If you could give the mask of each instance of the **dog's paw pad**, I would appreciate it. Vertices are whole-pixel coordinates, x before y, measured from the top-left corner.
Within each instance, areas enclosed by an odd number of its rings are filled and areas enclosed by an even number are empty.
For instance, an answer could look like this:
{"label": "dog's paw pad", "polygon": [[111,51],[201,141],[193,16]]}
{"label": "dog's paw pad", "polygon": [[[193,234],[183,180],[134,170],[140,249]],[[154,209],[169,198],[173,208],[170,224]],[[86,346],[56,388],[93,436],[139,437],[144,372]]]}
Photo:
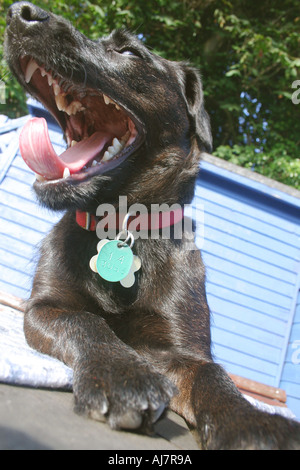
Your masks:
{"label": "dog's paw pad", "polygon": [[142,424],[142,416],[138,411],[134,410],[129,410],[121,416],[118,417],[118,419],[117,426],[122,429],[126,429],[131,430],[140,428]]}

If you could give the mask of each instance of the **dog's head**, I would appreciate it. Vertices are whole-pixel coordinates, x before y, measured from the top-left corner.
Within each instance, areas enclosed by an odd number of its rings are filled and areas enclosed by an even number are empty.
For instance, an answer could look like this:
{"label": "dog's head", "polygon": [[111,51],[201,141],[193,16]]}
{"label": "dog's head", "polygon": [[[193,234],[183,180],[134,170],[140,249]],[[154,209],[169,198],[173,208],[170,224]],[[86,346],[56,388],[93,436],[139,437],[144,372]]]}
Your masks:
{"label": "dog's head", "polygon": [[46,121],[38,118],[28,122],[21,135],[20,146],[23,158],[38,175],[34,187],[41,202],[54,209],[73,208],[92,211],[102,202],[116,203],[120,195],[126,195],[129,203],[189,203],[193,193],[193,183],[197,174],[201,151],[211,151],[211,138],[208,117],[204,109],[201,82],[197,71],[185,64],[166,60],[152,53],[133,35],[125,31],[115,31],[109,36],[94,42],[81,34],[67,21],[26,2],[19,2],[8,10],[5,45],[6,59],[11,69],[25,90],[42,102],[59,123],[66,137],[68,148],[61,156],[56,155],[49,141]]}

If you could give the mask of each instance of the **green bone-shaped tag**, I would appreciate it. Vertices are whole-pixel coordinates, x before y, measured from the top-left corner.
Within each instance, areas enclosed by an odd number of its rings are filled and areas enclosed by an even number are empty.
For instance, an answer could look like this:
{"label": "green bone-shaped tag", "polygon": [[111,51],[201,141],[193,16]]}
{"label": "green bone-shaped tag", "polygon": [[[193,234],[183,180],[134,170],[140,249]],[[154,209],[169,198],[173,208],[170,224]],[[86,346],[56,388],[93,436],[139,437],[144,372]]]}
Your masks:
{"label": "green bone-shaped tag", "polygon": [[130,287],[134,284],[135,280],[134,272],[140,269],[141,263],[139,257],[135,256],[129,246],[117,240],[101,240],[97,246],[98,254],[93,257],[90,261],[90,266],[93,271],[96,272],[104,279],[111,282],[120,282],[123,287]]}

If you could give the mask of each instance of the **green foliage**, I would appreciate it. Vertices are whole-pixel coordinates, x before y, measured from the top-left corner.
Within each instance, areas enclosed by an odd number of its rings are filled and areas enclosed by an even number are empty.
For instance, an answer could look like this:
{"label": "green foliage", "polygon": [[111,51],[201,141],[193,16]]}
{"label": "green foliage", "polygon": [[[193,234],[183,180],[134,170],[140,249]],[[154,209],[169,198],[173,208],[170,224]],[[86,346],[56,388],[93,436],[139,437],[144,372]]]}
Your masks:
{"label": "green foliage", "polygon": [[231,147],[227,145],[222,145],[217,148],[214,155],[233,163],[256,171],[261,174],[296,188],[300,190],[300,158],[292,158],[287,152],[285,144],[276,144],[271,151],[266,154],[265,152],[260,152],[258,154],[254,145],[245,146],[236,144]]}
{"label": "green foliage", "polygon": [[[300,13],[298,0],[267,0],[260,2],[251,2],[247,0],[108,0],[74,1],[66,3],[61,0],[39,0],[33,2],[69,19],[80,30],[92,39],[108,34],[113,28],[125,27],[142,36],[147,46],[168,59],[189,61],[201,70],[204,84],[206,107],[211,117],[215,155],[253,169],[263,174],[299,188],[300,105],[292,104],[292,83],[300,77]],[[14,116],[26,112],[23,93],[1,59],[0,76],[7,86],[7,105],[0,105],[0,112]],[[0,58],[5,22],[5,13],[0,20]],[[6,12],[11,1],[0,0],[1,11]]]}

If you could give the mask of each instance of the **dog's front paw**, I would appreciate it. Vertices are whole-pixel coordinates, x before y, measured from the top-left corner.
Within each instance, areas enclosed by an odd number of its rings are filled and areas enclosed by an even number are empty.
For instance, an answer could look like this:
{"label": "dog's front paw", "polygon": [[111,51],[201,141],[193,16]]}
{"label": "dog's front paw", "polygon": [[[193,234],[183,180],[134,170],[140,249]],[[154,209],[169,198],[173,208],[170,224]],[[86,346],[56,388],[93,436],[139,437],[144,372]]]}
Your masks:
{"label": "dog's front paw", "polygon": [[157,420],[172,397],[177,391],[175,386],[164,376],[150,369],[147,365],[139,363],[131,364],[122,361],[112,367],[108,364],[98,363],[82,365],[74,371],[74,378],[73,389],[75,400],[75,411],[100,421],[107,421],[113,429],[140,429],[144,432],[151,432],[152,424]]}
{"label": "dog's front paw", "polygon": [[208,446],[209,449],[242,450],[293,450],[300,449],[300,424],[296,421],[285,418],[279,415],[274,415],[254,410],[251,413],[247,414],[232,415],[230,423],[220,423],[220,426],[216,427],[211,440]]}

